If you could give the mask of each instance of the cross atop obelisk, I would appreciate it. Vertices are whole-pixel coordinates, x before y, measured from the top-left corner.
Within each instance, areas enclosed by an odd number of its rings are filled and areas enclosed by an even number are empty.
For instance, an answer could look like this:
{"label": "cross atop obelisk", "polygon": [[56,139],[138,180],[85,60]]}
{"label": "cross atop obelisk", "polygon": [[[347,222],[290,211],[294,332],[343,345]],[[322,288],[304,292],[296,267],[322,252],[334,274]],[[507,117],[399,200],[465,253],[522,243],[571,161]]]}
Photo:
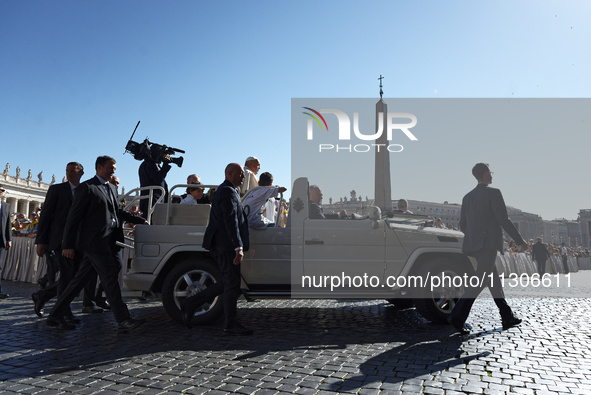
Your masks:
{"label": "cross atop obelisk", "polygon": [[[384,147],[388,146],[387,133],[382,133],[376,140],[375,163],[375,196],[374,205],[381,208],[383,215],[392,211],[391,189],[390,166],[389,150],[385,149],[379,149],[379,147]],[[388,115],[387,105],[383,99],[382,80],[384,77],[380,75],[380,99],[376,104],[376,130],[383,130],[387,124],[387,113]]]}

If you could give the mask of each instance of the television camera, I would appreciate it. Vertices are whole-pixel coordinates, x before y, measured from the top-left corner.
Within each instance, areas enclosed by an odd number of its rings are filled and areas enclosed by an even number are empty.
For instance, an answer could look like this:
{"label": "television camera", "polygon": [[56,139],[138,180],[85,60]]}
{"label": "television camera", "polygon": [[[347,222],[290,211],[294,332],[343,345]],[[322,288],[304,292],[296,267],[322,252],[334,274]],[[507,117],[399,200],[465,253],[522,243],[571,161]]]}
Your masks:
{"label": "television camera", "polygon": [[136,160],[142,161],[148,159],[158,163],[174,163],[180,168],[182,165],[184,158],[181,156],[174,158],[170,155],[177,153],[185,153],[185,151],[180,149],[175,148],[150,142],[147,137],[142,143],[138,143],[132,140],[135,133],[140,123],[139,120],[125,148],[125,152],[128,152],[132,154]]}

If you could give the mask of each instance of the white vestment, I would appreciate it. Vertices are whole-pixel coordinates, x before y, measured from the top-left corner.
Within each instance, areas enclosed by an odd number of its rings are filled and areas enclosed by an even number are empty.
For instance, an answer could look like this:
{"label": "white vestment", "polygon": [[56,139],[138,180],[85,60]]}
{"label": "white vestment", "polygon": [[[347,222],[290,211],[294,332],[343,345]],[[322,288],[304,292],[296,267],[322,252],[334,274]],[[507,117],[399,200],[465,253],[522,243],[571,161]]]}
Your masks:
{"label": "white vestment", "polygon": [[242,203],[244,211],[247,216],[249,228],[258,229],[265,229],[269,223],[274,223],[262,215],[267,199],[277,197],[279,188],[277,187],[258,187],[258,188],[248,193]]}

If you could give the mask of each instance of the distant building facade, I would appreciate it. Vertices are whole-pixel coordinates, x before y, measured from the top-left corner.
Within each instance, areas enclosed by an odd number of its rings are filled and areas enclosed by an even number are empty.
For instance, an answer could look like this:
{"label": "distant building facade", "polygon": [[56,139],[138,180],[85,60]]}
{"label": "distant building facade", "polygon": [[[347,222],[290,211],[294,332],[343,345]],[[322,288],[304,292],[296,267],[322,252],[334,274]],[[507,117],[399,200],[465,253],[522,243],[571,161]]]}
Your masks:
{"label": "distant building facade", "polygon": [[7,163],[3,172],[0,176],[0,183],[6,191],[4,195],[3,200],[10,204],[11,209],[11,213],[23,213],[27,216],[41,206],[45,199],[45,196],[50,185],[55,183],[55,177],[53,176],[50,184],[42,182],[43,176],[42,172],[37,175],[37,180],[33,180],[32,174],[30,169],[25,179],[21,176],[20,167],[15,168],[15,175],[9,174],[11,164]]}
{"label": "distant building facade", "polygon": [[579,215],[579,227],[581,238],[581,245],[586,248],[591,248],[591,209],[583,209],[585,210],[580,210]]}
{"label": "distant building facade", "polygon": [[[528,213],[512,207],[507,207],[509,217],[526,241],[534,241],[541,236],[546,243],[558,245],[564,242],[567,246],[574,247],[582,246],[586,248],[591,248],[591,210],[580,210],[578,220],[568,220],[564,219],[546,220],[536,214]],[[440,218],[446,226],[450,225],[459,230],[459,225],[461,210],[461,204],[444,202],[440,203],[407,199],[409,210],[416,214],[430,216],[435,219]],[[363,199],[352,192],[350,198],[344,197],[335,202],[331,197],[330,204],[324,204],[325,210],[339,211],[343,209],[353,213],[358,208],[363,209],[373,204],[373,200],[367,198]],[[398,199],[393,199],[392,206],[396,208]]]}
{"label": "distant building facade", "polygon": [[443,223],[447,226],[451,224],[454,228],[459,229],[459,225],[461,210],[461,205],[456,203],[450,203],[446,202],[442,203],[429,202],[413,200],[408,200],[409,204],[409,210],[416,214],[430,216],[434,218],[434,219],[441,218]]}

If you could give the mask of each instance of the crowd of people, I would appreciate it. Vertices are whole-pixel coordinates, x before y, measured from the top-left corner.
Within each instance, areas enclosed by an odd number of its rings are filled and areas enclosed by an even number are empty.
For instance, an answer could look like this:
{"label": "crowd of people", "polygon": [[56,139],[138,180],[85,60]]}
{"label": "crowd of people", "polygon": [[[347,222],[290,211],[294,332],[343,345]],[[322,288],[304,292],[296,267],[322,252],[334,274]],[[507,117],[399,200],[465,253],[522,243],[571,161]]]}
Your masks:
{"label": "crowd of people", "polygon": [[39,219],[41,208],[38,207],[36,210],[30,213],[28,218],[24,213],[10,213],[14,218],[11,222],[11,229],[13,237],[24,237],[35,238],[37,233],[37,227]]}

